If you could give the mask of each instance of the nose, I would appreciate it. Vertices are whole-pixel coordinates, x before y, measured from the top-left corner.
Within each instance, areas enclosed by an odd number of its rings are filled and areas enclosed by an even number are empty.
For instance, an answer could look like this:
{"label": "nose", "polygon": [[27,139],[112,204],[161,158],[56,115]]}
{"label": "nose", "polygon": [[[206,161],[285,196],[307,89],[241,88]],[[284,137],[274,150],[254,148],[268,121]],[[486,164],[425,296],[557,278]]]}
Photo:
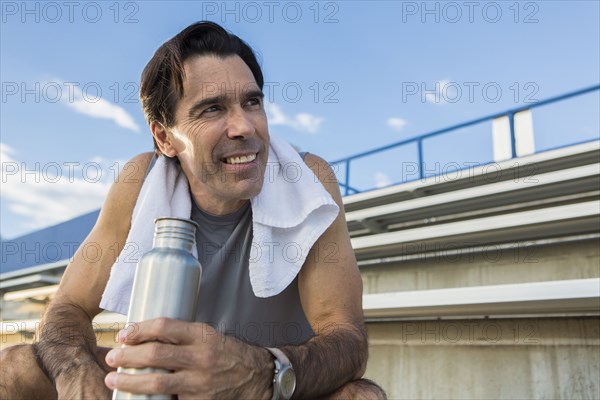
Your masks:
{"label": "nose", "polygon": [[240,139],[244,140],[255,134],[255,128],[253,122],[247,114],[242,107],[236,107],[229,113],[226,126],[226,131],[228,138],[233,139]]}

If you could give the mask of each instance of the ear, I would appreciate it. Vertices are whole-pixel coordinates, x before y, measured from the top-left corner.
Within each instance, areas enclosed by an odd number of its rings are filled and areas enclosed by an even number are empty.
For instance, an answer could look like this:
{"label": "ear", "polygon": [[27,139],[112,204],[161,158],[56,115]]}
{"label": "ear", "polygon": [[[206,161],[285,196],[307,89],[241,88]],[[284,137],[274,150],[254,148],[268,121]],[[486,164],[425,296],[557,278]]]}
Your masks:
{"label": "ear", "polygon": [[164,127],[161,123],[157,121],[153,121],[150,125],[150,129],[160,151],[165,155],[169,157],[173,157],[177,155],[177,152],[173,145],[172,133]]}

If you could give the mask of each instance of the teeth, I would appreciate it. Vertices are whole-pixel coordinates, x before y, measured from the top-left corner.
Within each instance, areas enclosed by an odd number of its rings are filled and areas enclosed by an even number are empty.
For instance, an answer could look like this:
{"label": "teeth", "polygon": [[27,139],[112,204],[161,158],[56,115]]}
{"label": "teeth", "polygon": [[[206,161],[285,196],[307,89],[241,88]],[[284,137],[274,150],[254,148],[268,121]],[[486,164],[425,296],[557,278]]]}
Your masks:
{"label": "teeth", "polygon": [[256,159],[256,154],[252,154],[250,155],[238,157],[230,157],[226,159],[226,163],[231,164],[236,164],[247,163],[251,162]]}

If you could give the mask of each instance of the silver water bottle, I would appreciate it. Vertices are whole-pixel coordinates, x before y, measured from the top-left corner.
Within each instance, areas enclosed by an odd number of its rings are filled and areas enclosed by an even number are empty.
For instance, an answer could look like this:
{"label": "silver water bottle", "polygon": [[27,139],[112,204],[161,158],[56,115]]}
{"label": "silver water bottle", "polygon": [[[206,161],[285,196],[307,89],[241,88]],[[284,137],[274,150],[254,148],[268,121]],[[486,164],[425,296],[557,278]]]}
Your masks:
{"label": "silver water bottle", "polygon": [[[155,230],[152,250],[141,257],[137,265],[128,312],[127,325],[133,334],[135,330],[135,323],[160,317],[166,317],[188,321],[195,321],[198,295],[201,275],[201,266],[197,259],[191,254],[192,249],[195,244],[195,235],[197,224],[193,221],[185,219],[165,217],[155,219]],[[113,399],[166,400],[171,399],[171,395],[144,395],[128,393],[116,390],[113,393]],[[156,373],[169,373],[169,371],[149,368],[140,369],[128,368],[119,368],[119,372],[131,374]]]}

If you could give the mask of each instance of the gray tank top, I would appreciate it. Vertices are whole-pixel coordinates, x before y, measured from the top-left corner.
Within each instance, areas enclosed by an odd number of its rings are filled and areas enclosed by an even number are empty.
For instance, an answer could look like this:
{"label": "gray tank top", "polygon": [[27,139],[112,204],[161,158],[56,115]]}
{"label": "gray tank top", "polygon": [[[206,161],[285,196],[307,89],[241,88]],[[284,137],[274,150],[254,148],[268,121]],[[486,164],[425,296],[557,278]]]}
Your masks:
{"label": "gray tank top", "polygon": [[[249,202],[236,212],[223,216],[214,216],[203,211],[192,198],[192,219],[200,225],[196,235],[198,258],[203,268],[196,321],[210,324],[221,333],[233,336],[248,343],[261,346],[273,347],[302,344],[315,335],[303,311],[299,294],[297,277],[287,288],[278,295],[266,298],[256,297],[252,290],[249,274],[249,261],[252,239],[252,210]],[[153,160],[147,171],[155,165]]]}

